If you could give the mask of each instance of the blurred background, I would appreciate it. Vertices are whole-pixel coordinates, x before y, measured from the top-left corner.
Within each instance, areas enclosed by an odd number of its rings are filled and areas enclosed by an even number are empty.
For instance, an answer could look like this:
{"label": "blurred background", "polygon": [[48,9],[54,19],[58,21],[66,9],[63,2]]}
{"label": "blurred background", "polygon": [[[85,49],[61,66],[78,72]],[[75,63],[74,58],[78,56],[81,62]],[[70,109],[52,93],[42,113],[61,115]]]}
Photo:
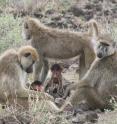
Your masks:
{"label": "blurred background", "polygon": [[31,16],[36,17],[42,22],[46,25],[50,26],[51,27],[55,27],[63,29],[66,28],[72,30],[79,31],[86,30],[86,28],[84,28],[84,23],[93,18],[100,22],[101,26],[103,26],[103,30],[112,34],[114,40],[116,41],[117,38],[115,37],[117,34],[117,1],[115,0],[0,0],[0,53],[4,51],[5,49],[22,45],[24,42],[21,36],[22,19],[27,15]]}

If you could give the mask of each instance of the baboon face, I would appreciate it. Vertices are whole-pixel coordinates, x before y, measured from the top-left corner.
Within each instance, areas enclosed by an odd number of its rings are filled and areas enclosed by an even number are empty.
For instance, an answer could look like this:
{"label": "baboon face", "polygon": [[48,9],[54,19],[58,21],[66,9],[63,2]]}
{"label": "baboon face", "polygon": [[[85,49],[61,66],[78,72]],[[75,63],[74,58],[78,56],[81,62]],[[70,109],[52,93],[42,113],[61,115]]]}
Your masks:
{"label": "baboon face", "polygon": [[[25,19],[23,25],[22,35],[25,40],[29,40],[33,37],[32,36],[36,37],[33,35],[38,35],[40,29],[38,28],[38,24],[39,22],[40,23],[38,19],[33,19],[29,17],[28,17],[26,18]],[[39,24],[39,25],[40,25],[41,24]]]}
{"label": "baboon face", "polygon": [[31,53],[29,52],[27,53],[25,53],[21,58],[21,62],[20,60],[22,68],[28,73],[32,73],[33,71],[33,65],[35,62],[32,58]]}
{"label": "baboon face", "polygon": [[60,73],[62,73],[62,69],[59,64],[54,64],[51,68],[52,76],[53,82],[57,84],[59,84],[60,79],[62,78],[62,74]]}
{"label": "baboon face", "polygon": [[31,38],[31,33],[30,28],[27,22],[24,22],[23,26],[22,35],[25,40],[30,40]]}
{"label": "baboon face", "polygon": [[98,42],[96,48],[96,53],[97,57],[101,59],[108,56],[112,55],[115,51],[114,47],[113,44],[114,46],[113,42],[109,43],[106,42],[106,43],[102,41],[103,42]]}
{"label": "baboon face", "polygon": [[22,47],[19,51],[19,60],[21,67],[25,72],[30,73],[33,71],[33,66],[36,61],[37,61],[39,56],[35,48],[34,48],[30,46],[26,46]]}

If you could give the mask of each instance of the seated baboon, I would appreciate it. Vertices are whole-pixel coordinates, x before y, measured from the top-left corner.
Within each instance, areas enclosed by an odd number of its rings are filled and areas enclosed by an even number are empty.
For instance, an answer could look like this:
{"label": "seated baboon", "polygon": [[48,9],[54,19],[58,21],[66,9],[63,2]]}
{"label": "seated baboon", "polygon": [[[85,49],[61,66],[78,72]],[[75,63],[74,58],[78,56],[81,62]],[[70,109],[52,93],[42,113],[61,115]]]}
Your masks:
{"label": "seated baboon", "polygon": [[[96,55],[99,53],[97,52],[101,52],[101,50],[99,51],[99,50],[95,53],[96,48],[95,47],[99,46],[100,43],[102,50],[103,54],[104,54],[103,47],[101,46],[105,45],[103,46],[106,47],[106,44],[108,46],[112,44],[114,44],[112,38],[106,34],[100,35],[100,37],[98,32],[96,35],[95,33],[95,37],[92,37],[92,41],[95,43],[93,45],[94,49],[95,56]],[[65,100],[71,90],[75,90],[77,88],[75,83],[73,84],[72,84],[69,86],[67,88],[63,97]],[[104,52],[109,55],[109,51],[108,53],[106,53],[106,51]],[[110,55],[112,50],[113,53],[112,49],[111,48]],[[90,33],[93,34],[93,33],[94,32]],[[93,41],[96,40],[98,41]],[[105,49],[104,47],[104,51]]]}
{"label": "seated baboon", "polygon": [[29,94],[38,95],[41,100],[41,97],[44,97],[48,99],[51,99],[51,97],[42,91],[40,94],[35,91],[27,90],[25,84],[26,84],[26,80],[27,74],[33,72],[33,66],[35,63],[39,58],[39,56],[35,48],[34,48],[30,46],[25,46],[23,47],[22,47],[18,50],[17,51],[13,49],[9,50],[8,50],[1,55],[0,58],[0,103],[7,103],[11,104],[15,102],[14,101],[16,102],[16,99],[19,103],[18,104],[21,104],[25,107],[29,106],[24,102],[27,102],[28,104],[28,100]]}
{"label": "seated baboon", "polygon": [[42,87],[42,82],[38,81],[35,81],[29,85],[30,89],[32,90],[39,91],[43,91],[44,89],[43,85]]}
{"label": "seated baboon", "polygon": [[117,96],[117,75],[116,77],[117,69],[117,60],[116,43],[114,42],[109,42],[102,40],[96,45],[95,49],[95,53],[97,57],[92,64],[90,68],[85,75],[78,83],[79,84],[74,85],[75,90],[76,88],[75,92],[66,103],[62,106],[61,111],[63,111],[66,106],[66,105],[70,103],[76,110],[77,107],[78,109],[81,104],[84,104],[84,107],[81,109],[97,109],[95,108],[103,109],[108,108],[112,109],[112,105],[110,102],[110,98],[113,97]]}
{"label": "seated baboon", "polygon": [[45,92],[49,93],[51,95],[55,98],[58,98],[63,96],[64,94],[64,92],[68,85],[71,84],[70,82],[63,78],[62,73],[62,67],[58,64],[54,64],[50,67],[52,68],[50,69],[52,74],[50,79],[47,79],[44,83],[44,88]]}
{"label": "seated baboon", "polygon": [[31,41],[31,45],[35,48],[37,49],[38,53],[40,53],[40,61],[36,62],[34,76],[34,80],[39,80],[39,75],[43,66],[43,72],[42,76],[40,80],[42,82],[44,82],[46,76],[48,71],[48,67],[47,58],[62,59],[67,59],[80,55],[80,62],[79,77],[81,78],[84,74],[89,68],[91,64],[95,58],[95,55],[93,47],[95,43],[93,39],[92,41],[92,32],[98,34],[99,37],[102,38],[106,38],[102,36],[101,36],[98,31],[98,26],[96,22],[94,21],[92,21],[89,23],[90,25],[89,29],[90,28],[89,32],[76,32],[65,30],[55,29],[48,27],[47,27],[41,23],[38,19],[29,17],[26,17],[23,24],[23,30],[22,34],[25,39]]}

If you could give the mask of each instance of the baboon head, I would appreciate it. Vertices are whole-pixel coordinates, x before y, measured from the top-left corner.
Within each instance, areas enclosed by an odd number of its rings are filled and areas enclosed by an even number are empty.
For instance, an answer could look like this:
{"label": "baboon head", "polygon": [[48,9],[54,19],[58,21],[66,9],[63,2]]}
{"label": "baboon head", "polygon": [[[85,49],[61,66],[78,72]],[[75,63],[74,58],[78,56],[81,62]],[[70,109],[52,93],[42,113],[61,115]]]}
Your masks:
{"label": "baboon head", "polygon": [[36,50],[34,50],[36,49],[30,46],[23,46],[25,47],[21,47],[18,52],[18,54],[19,64],[20,64],[22,69],[26,72],[29,73],[33,72],[33,67],[34,63],[38,60],[38,54]]}
{"label": "baboon head", "polygon": [[32,36],[35,36],[33,37],[38,36],[39,32],[40,28],[41,30],[41,25],[42,25],[39,20],[34,18],[28,17],[27,16],[24,20],[23,26],[22,35],[25,40],[29,40],[32,39]]}
{"label": "baboon head", "polygon": [[114,49],[115,46],[113,41],[110,35],[110,34],[107,33],[103,34],[102,34],[98,28],[98,25],[96,21],[92,19],[92,20],[89,21],[88,24],[90,28],[89,29],[89,33],[92,37],[92,43],[95,53],[98,58],[104,58],[104,57],[112,55],[115,51],[115,47]]}
{"label": "baboon head", "polygon": [[107,56],[108,56],[112,55],[115,51],[115,47],[114,49],[115,46],[113,40],[110,35],[111,34],[105,33],[107,34],[101,34],[101,33],[98,28],[98,26],[95,20],[92,20],[88,23],[90,24],[90,28],[89,32],[92,37],[92,43],[94,50],[96,56],[101,59]]}
{"label": "baboon head", "polygon": [[62,67],[58,64],[53,64],[55,65],[52,65],[51,69],[53,82],[55,83],[59,83],[60,78],[61,80],[62,74],[61,76],[62,71]]}
{"label": "baboon head", "polygon": [[105,41],[101,39],[97,44],[95,50],[96,56],[101,59],[105,57],[109,56],[115,53],[115,42],[111,41]]}

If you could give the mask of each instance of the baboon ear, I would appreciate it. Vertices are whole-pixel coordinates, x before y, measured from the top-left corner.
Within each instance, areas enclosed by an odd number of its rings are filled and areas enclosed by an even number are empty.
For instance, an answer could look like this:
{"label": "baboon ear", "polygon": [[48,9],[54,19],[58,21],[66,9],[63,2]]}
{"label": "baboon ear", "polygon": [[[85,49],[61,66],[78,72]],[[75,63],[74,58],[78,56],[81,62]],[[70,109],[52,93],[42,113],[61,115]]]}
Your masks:
{"label": "baboon ear", "polygon": [[27,29],[29,28],[27,23],[25,22],[24,24],[24,28]]}
{"label": "baboon ear", "polygon": [[25,53],[24,56],[27,57],[31,55],[31,53]]}

